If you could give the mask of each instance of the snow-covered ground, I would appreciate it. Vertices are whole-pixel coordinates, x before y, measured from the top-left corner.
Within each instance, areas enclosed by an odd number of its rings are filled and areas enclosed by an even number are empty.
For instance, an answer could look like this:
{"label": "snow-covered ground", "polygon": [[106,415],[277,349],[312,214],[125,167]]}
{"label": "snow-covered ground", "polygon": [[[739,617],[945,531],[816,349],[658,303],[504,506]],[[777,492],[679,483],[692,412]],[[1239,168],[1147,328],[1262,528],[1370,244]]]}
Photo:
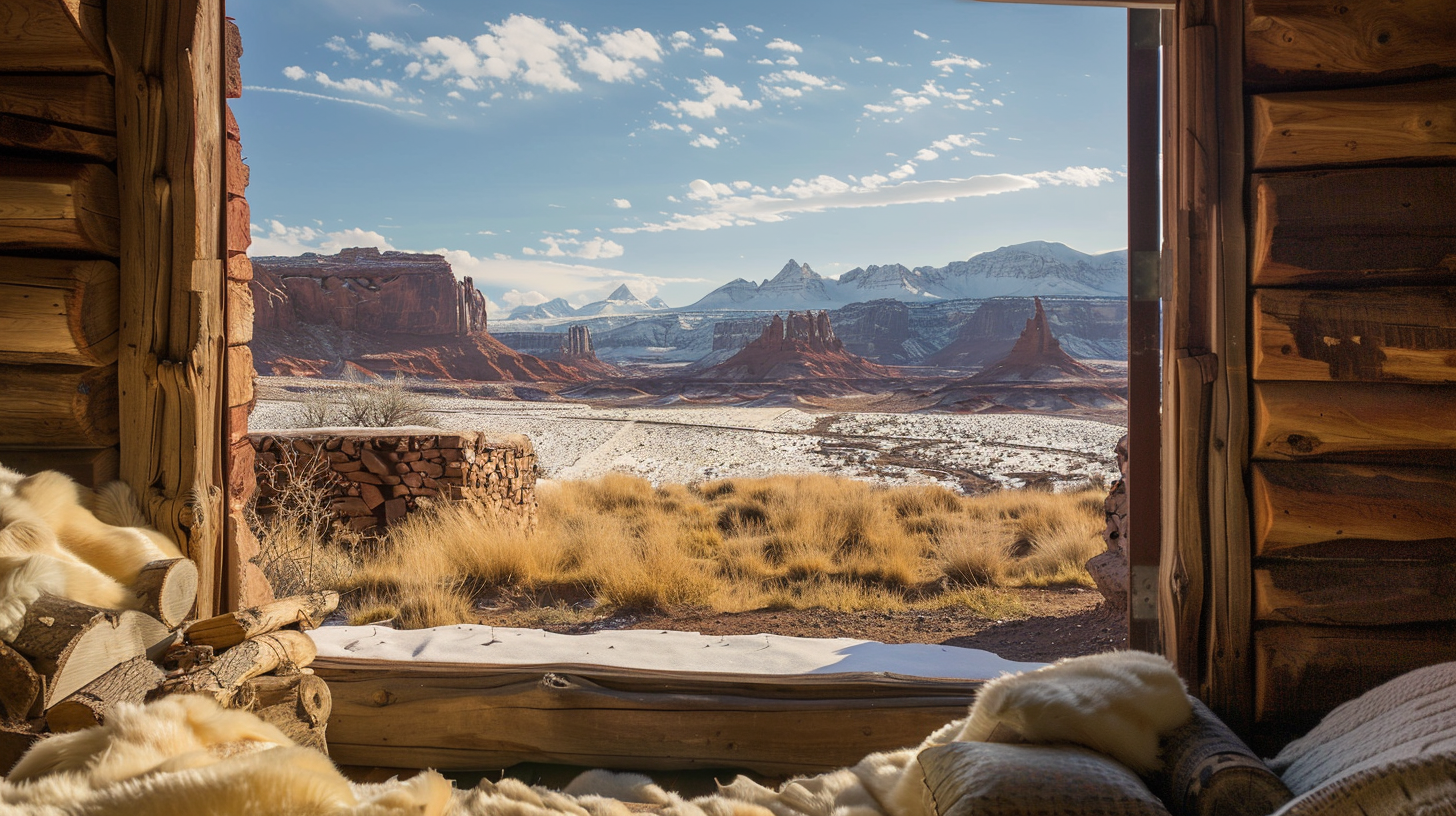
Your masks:
{"label": "snow-covered ground", "polygon": [[[811,414],[792,408],[771,407],[604,408],[566,402],[528,402],[432,396],[432,409],[442,429],[526,434],[533,440],[544,477],[556,479],[583,479],[611,472],[632,473],[658,483],[689,483],[713,479],[795,473],[827,473],[890,484],[939,483],[955,489],[984,480],[1010,487],[1022,486],[1027,478],[1046,475],[1056,484],[1072,484],[1088,478],[1115,479],[1114,446],[1125,429],[1111,424],[1051,416],[852,413]],[[249,423],[255,429],[295,427],[298,403],[261,399]]]}

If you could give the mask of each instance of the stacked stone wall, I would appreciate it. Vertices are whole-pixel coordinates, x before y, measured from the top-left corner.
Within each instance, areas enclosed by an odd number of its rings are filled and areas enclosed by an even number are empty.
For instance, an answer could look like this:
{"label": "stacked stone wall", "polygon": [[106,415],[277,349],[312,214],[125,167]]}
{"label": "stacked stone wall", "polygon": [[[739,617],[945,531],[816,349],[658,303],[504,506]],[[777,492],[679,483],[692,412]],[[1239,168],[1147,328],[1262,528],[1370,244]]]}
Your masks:
{"label": "stacked stone wall", "polygon": [[532,529],[537,521],[536,458],[531,440],[525,435],[409,429],[313,429],[252,434],[248,437],[256,453],[259,492],[258,511],[264,515],[271,511],[270,494],[279,477],[309,473],[317,487],[328,492],[331,509],[341,524],[357,532],[377,531],[436,499],[475,500],[495,517]]}

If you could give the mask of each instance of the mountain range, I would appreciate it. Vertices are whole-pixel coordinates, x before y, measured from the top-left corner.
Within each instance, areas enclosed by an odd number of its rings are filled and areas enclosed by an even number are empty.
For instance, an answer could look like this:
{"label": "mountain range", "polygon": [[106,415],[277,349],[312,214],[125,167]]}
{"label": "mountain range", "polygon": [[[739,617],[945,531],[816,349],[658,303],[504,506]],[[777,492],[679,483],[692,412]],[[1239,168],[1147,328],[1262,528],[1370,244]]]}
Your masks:
{"label": "mountain range", "polygon": [[1001,248],[941,267],[908,268],[901,264],[859,266],[836,279],[823,277],[809,266],[791,259],[775,277],[757,283],[741,278],[728,282],[690,306],[686,310],[720,309],[761,310],[828,308],[886,298],[908,302],[974,298],[1050,296],[1094,297],[1127,296],[1127,256],[1125,250],[1092,255],[1075,250],[1060,243],[1036,241]]}
{"label": "mountain range", "polygon": [[622,284],[603,300],[591,302],[580,307],[572,307],[565,299],[556,298],[537,305],[516,307],[508,316],[506,320],[534,320],[567,317],[588,317],[640,313],[668,309],[668,305],[657,296],[642,302],[626,284]]}

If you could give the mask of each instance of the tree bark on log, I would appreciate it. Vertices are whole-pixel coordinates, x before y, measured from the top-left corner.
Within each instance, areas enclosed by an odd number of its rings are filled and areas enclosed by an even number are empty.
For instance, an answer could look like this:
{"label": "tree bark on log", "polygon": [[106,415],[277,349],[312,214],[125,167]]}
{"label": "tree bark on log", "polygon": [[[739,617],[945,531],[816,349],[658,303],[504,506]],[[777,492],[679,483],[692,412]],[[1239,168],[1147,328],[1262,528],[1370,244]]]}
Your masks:
{"label": "tree bark on log", "polygon": [[211,694],[224,706],[235,706],[245,682],[259,676],[279,670],[295,671],[310,664],[316,656],[317,650],[312,640],[301,631],[282,631],[249,639],[228,650],[210,664],[166,683],[167,692],[194,692]]}
{"label": "tree bark on log", "polygon": [[108,714],[119,703],[142,703],[149,693],[161,685],[165,677],[164,672],[146,656],[139,656],[121,664],[49,708],[45,715],[50,730],[55,733],[65,733],[90,727],[104,723]]}
{"label": "tree bark on log", "polygon": [[35,365],[16,366],[0,364],[0,414],[6,421],[0,424],[0,445],[59,448],[92,448],[113,446],[118,442],[118,370],[115,365],[99,368],[80,368],[71,366]]}
{"label": "tree bark on log", "polygon": [[26,659],[4,642],[0,642],[0,719],[22,720],[30,717],[43,693],[43,681]]}
{"label": "tree bark on log", "polygon": [[139,612],[102,610],[50,595],[42,595],[30,607],[22,621],[21,629],[11,643],[15,651],[30,659],[36,671],[46,677],[45,706],[49,707],[127,660],[163,649],[174,636],[170,630],[154,618]]}
{"label": "tree bark on log", "polygon": [[297,623],[304,628],[316,628],[338,605],[340,598],[338,592],[326,591],[307,595],[293,596],[255,607],[234,612],[195,622],[187,629],[186,636],[193,644],[210,646],[219,651],[230,648],[248,639],[279,630]]}
{"label": "tree bark on log", "polygon": [[187,558],[151,562],[142,569],[132,587],[142,602],[142,610],[154,616],[170,629],[179,628],[193,608],[197,594],[198,574],[195,564]]}
{"label": "tree bark on log", "polygon": [[332,709],[332,698],[327,684],[314,674],[299,674],[290,675],[265,675],[246,681],[240,695],[251,700],[248,710],[278,728],[297,743],[327,753],[325,729]]}

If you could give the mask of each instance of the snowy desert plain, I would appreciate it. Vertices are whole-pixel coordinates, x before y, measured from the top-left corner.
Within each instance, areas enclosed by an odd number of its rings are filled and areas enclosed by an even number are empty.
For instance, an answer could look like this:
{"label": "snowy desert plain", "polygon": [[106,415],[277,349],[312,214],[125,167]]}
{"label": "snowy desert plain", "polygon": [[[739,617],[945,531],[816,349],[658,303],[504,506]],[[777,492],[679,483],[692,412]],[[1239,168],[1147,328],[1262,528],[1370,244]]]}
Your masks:
{"label": "snowy desert plain", "polygon": [[[1125,428],[1105,422],[1031,414],[991,414],[810,412],[790,407],[609,407],[576,402],[539,402],[430,395],[430,413],[442,429],[525,434],[533,440],[542,478],[554,480],[587,479],[614,472],[637,475],[657,484],[790,474],[831,474],[885,484],[938,484],[965,493],[1035,484],[1056,489],[1098,480],[1109,484],[1118,477],[1114,449]],[[299,426],[301,387],[289,384],[293,378],[269,378],[249,423],[255,432]]]}

